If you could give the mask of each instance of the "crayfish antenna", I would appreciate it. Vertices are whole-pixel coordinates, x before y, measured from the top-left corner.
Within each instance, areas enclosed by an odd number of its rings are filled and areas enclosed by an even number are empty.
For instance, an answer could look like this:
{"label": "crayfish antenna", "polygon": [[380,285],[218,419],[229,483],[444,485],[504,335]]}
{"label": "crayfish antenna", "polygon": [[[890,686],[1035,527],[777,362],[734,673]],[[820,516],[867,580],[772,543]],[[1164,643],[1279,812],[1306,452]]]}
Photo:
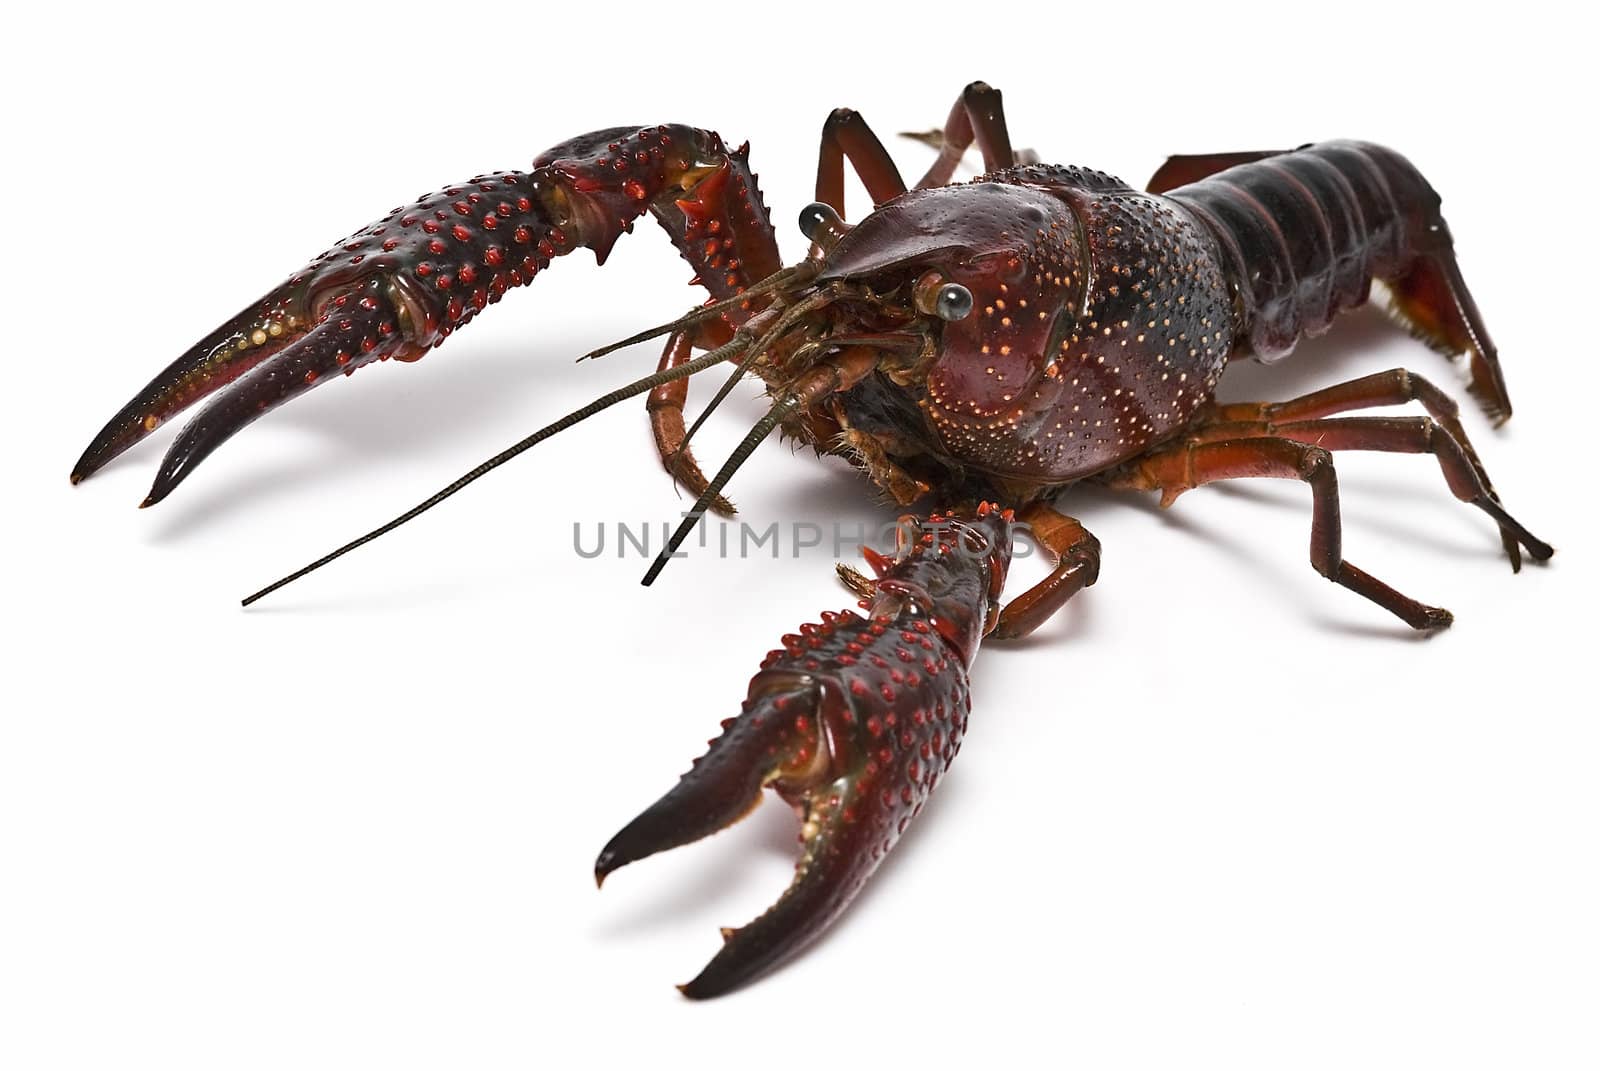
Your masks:
{"label": "crayfish antenna", "polygon": [[609,393],[528,436],[472,469],[422,502],[386,523],[244,598],[241,603],[245,607],[397,528],[444,501],[478,479],[554,435],[621,401],[647,392],[664,383],[688,377],[730,358],[739,348],[738,340],[686,363],[648,375]]}

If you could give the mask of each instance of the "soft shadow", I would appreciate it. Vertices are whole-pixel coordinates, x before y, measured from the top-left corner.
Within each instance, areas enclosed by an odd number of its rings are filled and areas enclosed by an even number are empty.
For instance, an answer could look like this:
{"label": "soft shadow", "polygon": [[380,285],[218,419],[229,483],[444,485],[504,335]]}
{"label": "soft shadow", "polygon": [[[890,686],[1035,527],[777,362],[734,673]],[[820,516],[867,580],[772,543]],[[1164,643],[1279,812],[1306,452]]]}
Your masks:
{"label": "soft shadow", "polygon": [[[282,467],[255,470],[224,485],[198,489],[174,507],[171,498],[151,507],[162,514],[161,522],[144,534],[145,541],[152,546],[159,546],[182,540],[224,515],[241,508],[268,508],[277,500],[291,500],[294,494],[315,483],[330,468],[326,459],[303,458],[298,460],[286,460]],[[190,489],[187,483],[173,493],[174,500]],[[202,474],[191,478],[204,481],[206,477]]]}
{"label": "soft shadow", "polygon": [[[342,381],[265,417],[279,434],[289,432],[280,459],[224,484],[210,483],[204,465],[157,508],[167,517],[150,537],[155,543],[181,538],[194,528],[241,507],[261,508],[296,496],[349,467],[381,459],[402,461],[435,453],[442,444],[483,440],[483,425],[503,423],[507,412],[526,414],[526,434],[633,378],[637,368],[572,361],[581,344],[557,339],[534,346],[478,351],[473,368],[429,369],[423,386],[401,382],[409,371],[415,376],[423,370],[385,364],[350,378],[356,382],[384,376],[380,389],[364,391]],[[157,436],[129,451],[139,464],[155,466],[172,436]],[[485,458],[510,443],[484,440],[481,447]],[[247,426],[238,433],[242,442],[256,429]],[[123,464],[126,454],[110,464]]]}
{"label": "soft shadow", "polygon": [[792,502],[797,513],[808,512],[819,519],[852,516],[883,517],[886,521],[902,514],[917,511],[915,507],[901,507],[887,498],[852,465],[838,457],[813,458],[816,463],[815,478],[790,482],[783,498],[786,503]]}
{"label": "soft shadow", "polygon": [[[1500,560],[1505,556],[1499,546],[1498,529],[1493,520],[1479,510],[1446,494],[1444,503],[1420,503],[1410,487],[1350,482],[1341,486],[1341,518],[1347,533],[1352,528],[1386,537],[1401,545],[1427,550],[1444,557],[1472,560]],[[1308,529],[1312,518],[1309,495],[1298,501],[1244,481],[1231,481],[1209,485],[1205,489],[1282,512],[1304,513]],[[1451,539],[1435,524],[1395,523],[1396,519],[1414,515],[1420,520],[1424,513],[1435,513],[1445,525],[1463,536]],[[1475,524],[1483,539],[1469,542],[1464,531]],[[1383,505],[1412,507],[1382,509]],[[1459,510],[1439,507],[1458,506]]]}
{"label": "soft shadow", "polygon": [[[1152,494],[1110,492],[1101,490],[1100,494],[1107,496],[1105,502],[1121,509],[1131,509],[1143,513],[1166,528],[1181,533],[1183,537],[1206,545],[1236,560],[1258,564],[1260,560],[1259,548],[1232,537],[1228,529],[1199,525],[1183,512],[1182,500],[1171,508],[1162,508],[1157,497]],[[1083,519],[1091,515],[1077,509],[1078,495],[1074,490],[1072,501],[1073,515]],[[1093,531],[1093,524],[1085,520],[1086,525]]]}
{"label": "soft shadow", "polygon": [[[467,601],[473,590],[461,576],[441,576],[422,583],[413,583],[352,597],[347,595],[326,599],[303,599],[295,593],[275,593],[248,607],[242,608],[242,612],[251,616],[273,616],[280,615],[303,616],[332,615],[363,616],[376,612],[390,613],[432,611],[445,605]],[[249,592],[237,592],[241,599]]]}
{"label": "soft shadow", "polygon": [[[1312,568],[1304,559],[1303,543],[1295,542],[1288,557],[1278,557],[1272,547],[1233,539],[1231,530],[1200,526],[1182,517],[1182,503],[1163,510],[1155,496],[1114,492],[1095,488],[1084,494],[1075,489],[1063,507],[1093,531],[1092,518],[1112,506],[1138,510],[1229,558],[1248,565],[1253,571],[1287,578],[1289,568]],[[1405,545],[1418,545],[1455,558],[1504,563],[1493,523],[1483,517],[1484,543],[1475,545],[1440,539],[1437,530],[1394,525],[1364,512],[1353,514],[1346,512],[1347,524],[1385,535]],[[1298,613],[1312,627],[1324,633],[1363,639],[1426,641],[1436,633],[1416,631],[1400,622],[1352,622],[1301,609],[1299,603],[1284,602],[1281,610],[1286,616]],[[1209,485],[1191,494],[1214,490],[1256,503],[1304,513],[1309,532],[1311,504],[1278,494],[1275,489],[1238,480]],[[1030,638],[992,647],[997,651],[1013,650],[1023,652],[1064,638],[1049,633],[1052,622]],[[1387,611],[1342,588],[1337,595],[1371,607],[1374,614],[1387,618]],[[1408,487],[1403,494],[1394,488],[1387,498],[1415,503],[1415,495]],[[1064,614],[1085,609],[1091,604],[1081,596],[1069,603]],[[1228,592],[1218,590],[1205,596],[1212,601],[1228,598]],[[1085,626],[1084,614],[1071,625],[1071,636]],[[1451,496],[1445,502],[1476,512]]]}
{"label": "soft shadow", "polygon": [[[1418,643],[1427,642],[1449,631],[1449,629],[1421,630],[1414,629],[1397,620],[1392,624],[1359,623],[1335,619],[1320,615],[1315,615],[1307,618],[1312,625],[1324,632],[1354,639],[1377,640],[1385,643],[1399,641]],[[1375,606],[1378,613],[1388,613]]]}

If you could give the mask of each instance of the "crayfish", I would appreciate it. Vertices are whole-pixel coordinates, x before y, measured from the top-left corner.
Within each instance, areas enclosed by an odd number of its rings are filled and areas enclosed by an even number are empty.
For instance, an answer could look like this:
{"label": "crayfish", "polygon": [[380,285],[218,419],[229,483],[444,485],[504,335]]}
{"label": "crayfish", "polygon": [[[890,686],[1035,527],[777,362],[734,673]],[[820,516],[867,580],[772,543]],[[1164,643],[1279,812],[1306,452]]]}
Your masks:
{"label": "crayfish", "polygon": [[[660,461],[698,499],[644,578],[650,583],[707,511],[732,512],[723,492],[740,465],[775,430],[850,461],[909,514],[894,553],[865,552],[873,575],[839,567],[861,609],[832,613],[784,638],[753,679],[742,711],[675,787],[616,835],[596,861],[596,880],[654,853],[691,842],[739,820],[770,786],[802,815],[802,851],[793,884],[770,911],[736,931],[684,992],[694,998],[726,993],[791,956],[835,920],[901,836],[954,758],[968,723],[968,671],[981,641],[1026,636],[1099,576],[1100,544],[1054,503],[1076,481],[1161,493],[1163,503],[1210,482],[1261,476],[1303,480],[1312,490],[1310,561],[1317,572],[1423,631],[1449,626],[1451,614],[1405,595],[1344,558],[1333,453],[1343,450],[1432,453],[1452,494],[1492,518],[1513,568],[1553,553],[1504,509],[1447,393],[1402,368],[1275,403],[1219,405],[1212,394],[1230,360],[1277,360],[1384,284],[1399,318],[1434,349],[1469,359],[1471,394],[1497,422],[1512,412],[1496,351],[1459,271],[1438,195],[1404,157],[1372,144],[1330,141],[1289,151],[1170,157],[1142,192],[1100,171],[1041,164],[1013,151],[997,90],[974,82],[951,109],[929,171],[909,190],[884,146],[855,111],[835,110],[823,125],[815,201],[799,217],[808,255],[786,266],[747,155],[712,132],[681,125],[610,128],[565,141],[537,157],[530,171],[486,174],[397,209],[322,255],[181,355],[104,426],[71,473],[78,482],[194,403],[211,398],[169,447],[144,505],[160,502],[227,438],[269,410],[336,376],[387,358],[413,362],[563,255],[587,247],[600,262],[646,212],[663,226],[711,299],[678,319],[616,345],[666,336],[659,368],[518,442],[402,516],[248,598],[246,604],[404,522],[563,428],[629,398],[644,395]],[[745,376],[760,377],[773,403],[721,468],[708,477],[694,458],[685,412],[688,378],[719,365],[729,370],[707,413]],[[1013,536],[1024,522],[1055,565],[1045,580],[1001,606]],[[854,226],[843,216],[847,161],[875,203]],[[974,181],[951,183],[960,159],[975,142],[986,170]],[[1418,401],[1426,418],[1339,415]]]}

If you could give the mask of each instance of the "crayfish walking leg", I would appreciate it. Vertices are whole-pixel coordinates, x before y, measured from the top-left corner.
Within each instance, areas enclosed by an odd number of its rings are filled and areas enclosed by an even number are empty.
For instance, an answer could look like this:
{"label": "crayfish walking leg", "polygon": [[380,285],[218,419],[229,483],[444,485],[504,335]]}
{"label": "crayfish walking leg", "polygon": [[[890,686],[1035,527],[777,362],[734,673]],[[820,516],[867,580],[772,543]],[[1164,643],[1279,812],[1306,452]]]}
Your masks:
{"label": "crayfish walking leg", "polygon": [[[1487,513],[1500,528],[1503,546],[1514,571],[1520,570],[1523,546],[1536,561],[1550,559],[1554,550],[1536,537],[1506,511],[1460,421],[1456,402],[1426,379],[1403,368],[1378,373],[1276,404],[1247,403],[1218,406],[1213,418],[1198,426],[1194,435],[1212,442],[1230,438],[1279,436],[1333,450],[1361,450],[1434,454],[1453,495]],[[1359,409],[1397,405],[1412,401],[1420,402],[1429,414],[1427,418],[1359,418],[1329,419],[1332,415]]]}
{"label": "crayfish walking leg", "polygon": [[813,940],[842,912],[915,818],[960,747],[970,711],[968,670],[983,636],[994,627],[1011,551],[1012,514],[985,503],[970,515],[934,516],[912,528],[894,560],[867,554],[878,576],[865,582],[864,616],[853,611],[827,614],[784,639],[751,682],[744,708],[676,786],[616,835],[596,860],[597,882],[629,862],[694,841],[734,823],[757,805],[763,788],[771,787],[801,813],[803,849],[792,885],[770,910],[745,927],[724,931],[724,946],[698,976],[680,989],[693,999],[725,994],[781,962]]}
{"label": "crayfish walking leg", "polygon": [[[1487,513],[1499,526],[1514,567],[1520,563],[1519,545],[1537,560],[1549,559],[1554,550],[1514,519],[1500,504],[1464,435],[1452,433],[1455,410],[1438,405],[1436,388],[1402,370],[1370,377],[1276,405],[1241,405],[1218,407],[1220,418],[1200,422],[1189,436],[1108,474],[1104,480],[1113,486],[1162,491],[1162,506],[1171,505],[1182,492],[1219,480],[1258,477],[1301,479],[1312,488],[1313,501],[1310,559],[1319,574],[1373,601],[1420,631],[1448,627],[1454,619],[1449,611],[1417,602],[1350,563],[1343,555],[1338,483],[1331,451],[1349,449],[1435,454],[1453,494]],[[1426,400],[1439,416],[1419,419],[1350,418],[1333,420],[1319,414],[1406,401],[1410,396]]]}

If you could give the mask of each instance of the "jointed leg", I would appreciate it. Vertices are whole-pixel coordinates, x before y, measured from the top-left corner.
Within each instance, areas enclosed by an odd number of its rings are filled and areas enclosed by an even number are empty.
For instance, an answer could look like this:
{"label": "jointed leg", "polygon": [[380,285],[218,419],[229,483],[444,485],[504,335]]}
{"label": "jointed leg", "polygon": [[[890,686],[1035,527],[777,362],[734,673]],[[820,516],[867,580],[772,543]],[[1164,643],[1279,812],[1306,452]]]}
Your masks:
{"label": "jointed leg", "polygon": [[967,86],[951,110],[944,129],[938,157],[917,185],[918,190],[948,184],[962,157],[975,139],[982,154],[986,172],[1011,167],[1015,161],[1003,112],[1001,92],[982,82],[974,82]]}
{"label": "jointed leg", "polygon": [[1052,616],[1073,596],[1096,581],[1100,564],[1100,543],[1079,522],[1042,503],[1022,511],[1017,520],[1028,525],[1035,540],[1052,555],[1057,565],[1045,579],[1006,605],[991,636],[995,639],[1017,639],[1030,634]]}
{"label": "jointed leg", "polygon": [[1232,421],[1258,420],[1271,421],[1306,420],[1366,408],[1404,404],[1411,401],[1419,401],[1429,414],[1465,445],[1466,435],[1460,424],[1458,406],[1448,395],[1423,377],[1401,367],[1341,383],[1278,403],[1241,403],[1217,406],[1218,419]]}
{"label": "jointed leg", "polygon": [[831,113],[823,128],[819,153],[815,194],[816,200],[829,205],[844,217],[844,161],[847,157],[876,206],[906,192],[906,186],[896,166],[882,144],[859,113],[847,108],[840,108]]}
{"label": "jointed leg", "polygon": [[[876,204],[905,192],[906,187],[891,158],[861,116],[850,109],[836,109],[824,124],[819,151],[816,198],[843,215],[844,201],[844,160],[849,160]],[[688,387],[686,379],[659,386],[649,394],[647,404],[654,440],[663,465],[678,483],[698,497],[710,482],[685,444],[686,428],[684,416]],[[725,343],[726,338],[702,339],[683,331],[669,337],[657,369],[662,371],[688,362],[696,345]],[[723,516],[734,516],[735,506],[720,494],[711,502],[711,508]]]}
{"label": "jointed leg", "polygon": [[1549,559],[1554,549],[1533,535],[1504,509],[1479,476],[1461,445],[1441,425],[1429,418],[1327,418],[1268,425],[1219,425],[1203,429],[1201,437],[1211,441],[1242,438],[1251,434],[1288,439],[1333,451],[1354,450],[1405,453],[1433,453],[1454,496],[1477,507],[1494,519],[1509,545],[1514,568],[1520,568],[1519,543],[1537,560]]}
{"label": "jointed leg", "polygon": [[[1279,403],[1245,403],[1216,407],[1215,422],[1200,428],[1200,437],[1211,440],[1273,435],[1313,444],[1330,450],[1355,449],[1394,452],[1427,452],[1435,455],[1455,496],[1488,512],[1501,528],[1502,542],[1515,570],[1521,567],[1520,543],[1538,561],[1551,557],[1552,550],[1506,513],[1460,421],[1456,402],[1427,380],[1404,369],[1395,368]],[[1326,420],[1329,415],[1363,408],[1401,404],[1420,401],[1432,420]]]}
{"label": "jointed leg", "polygon": [[[709,482],[685,442],[686,429],[683,410],[687,399],[688,380],[682,378],[655,388],[648,395],[647,408],[657,451],[667,472],[692,495],[698,497],[706,488]],[[666,370],[686,363],[692,355],[693,341],[688,332],[678,332],[669,337],[657,370]],[[723,516],[733,516],[736,511],[734,504],[719,494],[711,501],[711,509]]]}
{"label": "jointed leg", "polygon": [[1459,420],[1459,408],[1451,397],[1428,380],[1403,368],[1397,368],[1342,383],[1279,403],[1247,403],[1219,406],[1216,411],[1217,419],[1223,421],[1264,421],[1269,423],[1307,420],[1365,408],[1394,406],[1417,401],[1462,448],[1491,494],[1493,490],[1487,475]]}
{"label": "jointed leg", "polygon": [[1314,498],[1310,552],[1311,563],[1319,574],[1377,603],[1419,630],[1447,627],[1453,619],[1448,611],[1422,604],[1398,592],[1343,559],[1337,480],[1331,454],[1326,449],[1285,438],[1253,438],[1215,442],[1185,441],[1169,446],[1117,472],[1108,481],[1111,485],[1163,492],[1163,506],[1171,503],[1183,491],[1219,480],[1252,477],[1295,478],[1310,484]]}

